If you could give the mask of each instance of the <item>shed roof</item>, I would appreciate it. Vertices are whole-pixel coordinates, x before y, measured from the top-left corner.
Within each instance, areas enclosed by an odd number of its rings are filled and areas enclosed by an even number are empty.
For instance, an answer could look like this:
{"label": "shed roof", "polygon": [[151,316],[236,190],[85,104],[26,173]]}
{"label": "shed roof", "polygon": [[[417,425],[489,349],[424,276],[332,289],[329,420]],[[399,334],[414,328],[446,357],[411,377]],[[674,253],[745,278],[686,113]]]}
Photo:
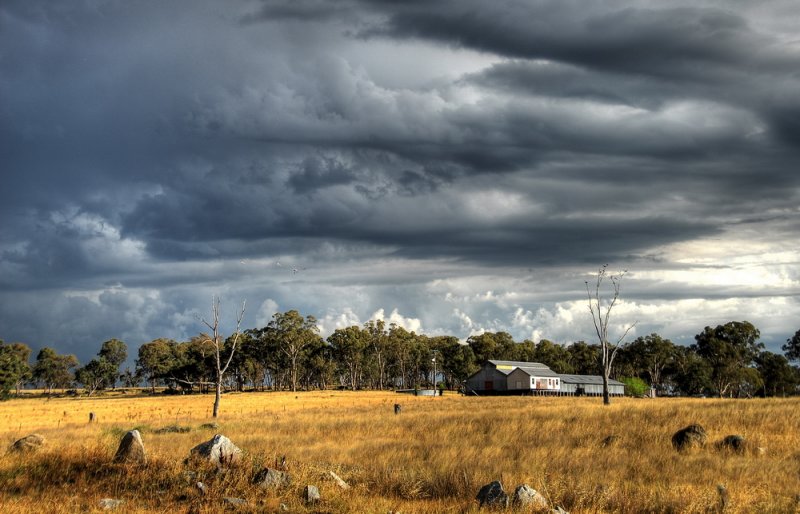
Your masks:
{"label": "shed roof", "polygon": [[521,366],[516,369],[518,369],[532,377],[559,377],[561,376],[550,369],[546,367],[542,368],[533,367]]}
{"label": "shed roof", "polygon": [[[603,381],[602,376],[596,375],[582,375],[560,374],[556,376],[560,376],[562,383],[583,384],[602,385]],[[611,379],[607,382],[611,385],[624,386],[624,383]]]}
{"label": "shed roof", "polygon": [[516,361],[494,360],[489,360],[487,361],[495,366],[495,367],[500,366],[523,367],[532,368],[542,368],[549,369],[549,367],[542,363],[534,362]]}

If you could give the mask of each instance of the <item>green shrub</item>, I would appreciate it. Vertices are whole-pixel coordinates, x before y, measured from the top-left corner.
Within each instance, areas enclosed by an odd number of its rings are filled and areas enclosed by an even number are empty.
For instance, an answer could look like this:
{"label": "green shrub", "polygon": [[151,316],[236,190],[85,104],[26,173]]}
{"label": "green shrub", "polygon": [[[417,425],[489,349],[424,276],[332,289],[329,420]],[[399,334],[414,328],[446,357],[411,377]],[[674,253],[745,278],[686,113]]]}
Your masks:
{"label": "green shrub", "polygon": [[637,377],[624,377],[619,380],[625,384],[625,394],[629,396],[638,397],[643,397],[648,394],[650,387],[645,381]]}

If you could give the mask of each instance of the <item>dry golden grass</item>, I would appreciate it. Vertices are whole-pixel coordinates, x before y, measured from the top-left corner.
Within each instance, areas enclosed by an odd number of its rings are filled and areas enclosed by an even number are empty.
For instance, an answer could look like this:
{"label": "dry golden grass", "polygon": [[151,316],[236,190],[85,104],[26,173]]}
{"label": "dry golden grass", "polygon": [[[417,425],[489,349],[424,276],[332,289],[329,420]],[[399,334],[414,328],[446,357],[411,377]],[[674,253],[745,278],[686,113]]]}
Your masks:
{"label": "dry golden grass", "polygon": [[[200,428],[208,419],[212,396],[121,398],[21,399],[0,404],[0,443],[7,448],[18,438],[36,432],[48,438],[46,449],[27,455],[6,454],[0,462],[0,512],[94,512],[100,498],[113,497],[126,501],[116,512],[224,512],[223,497],[239,497],[249,500],[242,512],[279,512],[281,502],[292,512],[478,512],[475,494],[483,484],[498,478],[509,492],[518,484],[527,483],[573,514],[599,512],[719,512],[718,483],[726,486],[730,496],[725,513],[797,512],[800,489],[800,399],[741,400],[660,399],[656,400],[619,399],[605,408],[599,399],[523,397],[417,397],[377,392],[309,392],[224,394],[218,431]],[[247,453],[241,468],[222,474],[183,463],[191,448],[217,432],[225,434]],[[737,455],[717,452],[712,446],[680,455],[671,447],[671,434],[692,422],[704,425],[712,443],[729,434],[740,434],[766,452]],[[123,431],[139,427],[151,460],[145,468],[110,463]],[[265,491],[251,484],[252,473],[286,454],[293,483],[283,490]],[[318,485],[324,502],[314,507],[305,506],[300,495],[306,483]],[[354,487],[344,492],[323,475],[332,469]],[[184,433],[156,433],[157,429],[173,424],[192,429]],[[621,437],[616,445],[603,448],[599,442],[610,433]],[[206,483],[210,492],[203,498],[193,486],[198,479]],[[403,412],[395,416],[391,406],[402,402]],[[88,412],[97,414],[98,422],[88,424]]]}

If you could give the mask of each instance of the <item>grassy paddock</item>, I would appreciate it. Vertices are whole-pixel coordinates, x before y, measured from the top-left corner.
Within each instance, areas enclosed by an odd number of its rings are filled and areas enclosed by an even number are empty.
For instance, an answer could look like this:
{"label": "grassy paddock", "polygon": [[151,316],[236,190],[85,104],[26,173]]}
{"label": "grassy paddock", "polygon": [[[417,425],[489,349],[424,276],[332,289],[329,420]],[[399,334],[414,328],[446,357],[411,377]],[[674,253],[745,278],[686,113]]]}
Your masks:
{"label": "grassy paddock", "polygon": [[[0,461],[0,512],[94,512],[100,498],[111,497],[126,501],[116,512],[223,512],[222,497],[241,497],[249,501],[243,512],[277,512],[282,502],[290,512],[476,512],[475,494],[482,484],[499,478],[508,491],[525,482],[572,513],[609,512],[719,512],[718,483],[728,488],[727,512],[797,512],[800,489],[800,399],[737,400],[663,399],[651,400],[617,399],[611,407],[602,407],[600,399],[528,397],[416,397],[379,392],[231,393],[223,396],[218,431],[199,428],[209,420],[212,395],[123,398],[95,398],[23,399],[0,403],[0,443],[6,449],[15,439],[35,432],[47,437],[46,449],[27,455],[5,454]],[[183,464],[190,448],[217,433],[224,433],[247,453],[240,469],[224,474]],[[709,448],[678,455],[670,445],[671,434],[692,422],[704,425],[712,443],[729,434],[740,434],[765,451],[736,456]],[[145,468],[110,464],[122,433],[131,428],[140,429],[151,460]],[[263,491],[249,482],[254,471],[286,454],[292,486],[278,491]],[[317,484],[324,501],[315,507],[305,507],[300,494],[305,484]],[[344,492],[322,476],[332,469],[354,487]],[[611,433],[620,437],[616,445],[603,448],[599,442]],[[207,484],[209,493],[203,498],[193,485],[198,479]],[[158,429],[173,425],[189,430],[181,433],[158,433]],[[392,407],[395,402],[403,404],[402,414],[395,416]],[[96,413],[97,423],[88,424],[89,411]]]}

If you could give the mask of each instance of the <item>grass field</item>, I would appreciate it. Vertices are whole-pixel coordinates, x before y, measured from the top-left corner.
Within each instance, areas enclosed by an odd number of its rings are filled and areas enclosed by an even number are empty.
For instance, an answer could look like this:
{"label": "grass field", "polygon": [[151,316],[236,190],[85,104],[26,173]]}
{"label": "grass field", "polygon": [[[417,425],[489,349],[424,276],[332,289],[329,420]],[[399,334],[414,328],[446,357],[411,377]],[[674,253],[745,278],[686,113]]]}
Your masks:
{"label": "grass field", "polygon": [[[125,500],[115,512],[225,512],[224,496],[247,499],[240,512],[282,512],[320,512],[413,513],[478,512],[475,496],[482,485],[497,478],[509,492],[525,482],[573,514],[596,512],[721,512],[718,483],[729,491],[725,513],[797,512],[800,484],[800,400],[618,399],[608,408],[599,399],[528,397],[414,397],[384,392],[302,392],[224,394],[217,429],[205,429],[213,399],[212,395],[140,397],[21,399],[0,403],[0,443],[7,449],[16,439],[35,432],[48,439],[42,451],[20,455],[8,452],[0,459],[0,512],[95,512],[102,497]],[[192,447],[216,434],[223,433],[246,452],[243,466],[225,473],[183,462]],[[754,446],[764,449],[742,455],[720,452],[711,446],[680,455],[670,446],[673,432],[693,422],[704,426],[712,443],[730,434],[741,434]],[[112,464],[112,457],[125,430],[139,428],[150,458],[146,467]],[[264,490],[250,483],[254,472],[285,454],[293,483],[284,489]],[[318,485],[323,499],[319,505],[305,506],[301,493],[306,484]],[[331,469],[354,487],[343,491],[324,475]],[[181,433],[158,433],[157,429],[174,425],[189,430]],[[603,448],[601,440],[611,434],[619,436],[617,444]],[[194,485],[199,479],[209,487],[204,497]],[[402,403],[402,414],[394,415],[392,405]],[[89,411],[95,413],[98,421],[88,424]]]}

